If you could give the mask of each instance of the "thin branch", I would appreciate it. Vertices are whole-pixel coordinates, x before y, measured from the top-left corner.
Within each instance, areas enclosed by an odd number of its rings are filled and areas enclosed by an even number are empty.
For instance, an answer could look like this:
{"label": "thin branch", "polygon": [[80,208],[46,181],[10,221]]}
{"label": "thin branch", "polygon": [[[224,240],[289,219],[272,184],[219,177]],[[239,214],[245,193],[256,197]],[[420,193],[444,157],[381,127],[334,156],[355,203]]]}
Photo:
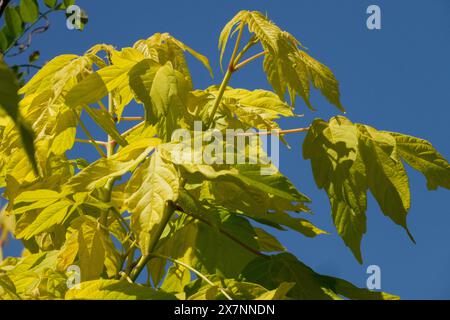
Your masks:
{"label": "thin branch", "polygon": [[[268,257],[259,251],[249,246],[238,239],[227,231],[219,227],[218,228],[219,232],[238,244],[245,249],[251,252],[256,255],[266,258]],[[211,227],[217,227],[205,219],[201,217],[191,213],[188,213],[181,208],[181,207],[177,206],[177,210],[180,211],[193,218],[200,221],[205,224]]]}
{"label": "thin branch", "polygon": [[263,56],[268,53],[267,51],[263,51],[249,58],[234,66],[234,71],[236,71],[238,70],[250,62],[262,56]]}
{"label": "thin branch", "polygon": [[[81,143],[91,144],[94,142],[91,140],[85,139],[75,138],[75,141]],[[106,147],[108,143],[108,142],[96,140],[97,141],[94,141],[96,144],[101,145]]]}
{"label": "thin branch", "polygon": [[300,128],[284,130],[273,130],[269,131],[251,132],[236,133],[236,136],[252,136],[259,135],[257,136],[267,135],[271,135],[273,134],[278,135],[282,135],[294,133],[305,132],[309,130],[309,127],[305,127],[307,128]]}
{"label": "thin branch", "polygon": [[23,67],[40,69],[42,68],[42,66],[31,64],[22,64],[18,65],[14,65],[18,67]]}
{"label": "thin branch", "polygon": [[122,132],[122,136],[124,136],[124,137],[128,135],[133,131],[138,128],[144,125],[145,121],[144,121],[142,122],[141,122],[137,124],[131,128],[127,130],[123,133]]}
{"label": "thin branch", "polygon": [[[4,56],[8,55],[7,54],[16,44],[24,35],[38,23],[42,18],[47,19],[47,15],[51,13],[57,11],[54,9],[50,9],[40,15],[36,21],[26,28],[24,30],[21,34],[16,37],[12,43],[12,45],[3,52]],[[13,55],[18,55],[16,54],[15,54]]]}
{"label": "thin branch", "polygon": [[241,40],[244,28],[244,24],[242,23],[241,23],[238,34],[233,51],[229,62],[228,69],[233,68],[234,66],[235,61],[234,60],[237,54],[238,48],[239,50],[239,45]]}
{"label": "thin branch", "polygon": [[106,158],[106,154],[104,152],[99,146],[96,142],[96,141],[90,133],[89,131],[81,119],[80,115],[79,117],[78,115],[80,126],[86,135],[88,136],[89,140],[93,145],[99,153],[101,156]]}
{"label": "thin branch", "polygon": [[155,253],[151,253],[150,255],[157,258],[164,259],[171,261],[176,264],[180,265],[193,272],[202,279],[206,282],[213,287],[217,287],[228,300],[233,300],[228,294],[222,287],[216,285],[203,274],[199,271],[191,266],[183,262],[165,255],[157,254]]}
{"label": "thin branch", "polygon": [[[144,117],[136,116],[132,116],[128,117],[122,117],[121,116],[120,121],[141,121],[145,120]],[[120,120],[116,117],[113,119],[116,121]]]}

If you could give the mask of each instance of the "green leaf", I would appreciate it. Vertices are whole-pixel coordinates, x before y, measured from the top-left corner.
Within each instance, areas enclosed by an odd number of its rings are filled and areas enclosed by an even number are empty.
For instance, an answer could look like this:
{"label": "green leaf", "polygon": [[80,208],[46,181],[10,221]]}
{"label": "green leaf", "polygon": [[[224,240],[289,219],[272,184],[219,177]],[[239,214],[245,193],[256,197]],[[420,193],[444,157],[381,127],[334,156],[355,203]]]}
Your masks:
{"label": "green leaf", "polygon": [[[251,91],[243,89],[226,88],[222,101],[222,106],[227,109],[244,124],[251,128],[263,129],[264,130],[279,129],[278,124],[274,121],[282,116],[285,117],[290,117],[294,115],[291,107],[280,99],[277,95],[272,92],[264,90],[257,90]],[[218,87],[210,87],[205,91],[217,97]],[[210,108],[205,108],[202,112],[211,111]],[[209,113],[207,115],[209,119]]]}
{"label": "green leaf", "polygon": [[93,108],[86,106],[84,109],[97,124],[120,145],[124,147],[124,146],[129,145],[125,138],[123,138],[117,129],[114,121],[110,113],[106,110]]}
{"label": "green leaf", "polygon": [[50,8],[54,8],[56,6],[57,2],[57,0],[44,0],[45,5]]}
{"label": "green leaf", "polygon": [[159,135],[163,141],[167,141],[171,139],[172,132],[180,127],[181,118],[186,112],[186,101],[190,86],[183,75],[174,69],[170,62],[159,68],[156,73],[150,91],[150,95],[152,103],[152,109],[150,114],[145,115],[149,117],[145,120],[152,124],[157,124]]}
{"label": "green leaf", "polygon": [[256,234],[256,238],[260,251],[265,252],[275,252],[286,251],[286,248],[279,242],[277,238],[267,232],[263,229],[259,228],[254,228],[254,230]]}
{"label": "green leaf", "polygon": [[52,133],[54,138],[51,143],[51,146],[49,151],[57,155],[61,155],[68,150],[72,148],[75,142],[76,133],[78,122],[78,117],[77,112],[70,108],[62,107],[57,117],[56,125]]}
{"label": "green leaf", "polygon": [[255,300],[280,300],[285,299],[285,298],[290,290],[295,286],[295,283],[283,282],[279,285],[279,287],[273,290],[267,292],[257,297]]}
{"label": "green leaf", "polygon": [[174,166],[161,157],[159,148],[133,173],[125,189],[125,202],[126,206],[131,213],[131,227],[138,236],[138,243],[143,253],[149,253],[149,244],[153,241],[152,236],[159,233],[156,232],[165,222],[164,218],[167,201],[176,201],[178,197],[179,179],[177,172]]}
{"label": "green leaf", "polygon": [[341,279],[319,275],[300,261],[290,253],[279,253],[281,254],[271,256],[267,259],[258,257],[248,264],[242,274],[244,281],[248,281],[261,284],[268,289],[275,289],[285,282],[296,284],[288,293],[288,297],[295,299],[307,300],[316,299],[324,300],[335,299],[340,299],[340,295],[346,297],[353,299],[373,299],[377,300],[392,299],[398,299],[398,297],[380,292],[375,292],[354,287],[347,287],[347,283]]}
{"label": "green leaf", "polygon": [[358,150],[357,128],[347,119],[343,117],[334,117],[328,123],[318,119],[314,120],[306,137],[303,146],[303,155],[305,159],[310,159],[314,177],[318,187],[325,189],[329,197],[334,223],[340,236],[352,251],[358,261],[362,263],[360,244],[363,236],[366,231],[366,196],[367,186],[365,168]]}
{"label": "green leaf", "polygon": [[149,152],[155,148],[155,146],[159,144],[160,140],[155,138],[148,138],[135,141],[122,149],[111,157],[100,159],[90,165],[71,178],[64,187],[64,188],[70,192],[82,192],[91,191],[99,187],[104,186],[107,181],[111,178],[121,176],[135,168],[137,165],[145,159]]}
{"label": "green leaf", "polygon": [[33,51],[30,55],[28,59],[29,62],[31,63],[37,61],[40,57],[40,52],[38,51]]}
{"label": "green leaf", "polygon": [[36,0],[20,0],[19,10],[22,20],[27,23],[32,23],[36,21],[39,16],[39,10],[38,5]]}
{"label": "green leaf", "polygon": [[427,141],[419,138],[392,132],[387,132],[395,138],[398,152],[402,159],[415,169],[419,171],[426,177],[428,189],[433,190],[440,186],[447,189],[450,189],[450,166],[447,160]]}
{"label": "green leaf", "polygon": [[168,33],[156,33],[145,40],[138,40],[132,47],[143,53],[148,58],[150,58],[162,65],[166,64],[167,62],[171,62],[175,69],[183,74],[190,85],[192,85],[189,69],[183,53],[186,51],[189,53],[202,63],[209,71],[212,77],[213,76],[209,61],[206,57],[195,51],[180,41],[173,37]]}
{"label": "green leaf", "polygon": [[52,204],[41,211],[34,221],[21,232],[15,236],[18,238],[23,238],[26,240],[54,226],[62,223],[74,210],[69,210],[73,204],[73,202],[69,200],[65,199]]}
{"label": "green leaf", "polygon": [[174,300],[175,298],[173,295],[147,287],[121,280],[110,280],[100,279],[98,280],[90,281],[81,283],[81,287],[79,289],[73,288],[66,293],[65,299],[80,300]]}
{"label": "green leaf", "polygon": [[9,46],[9,41],[7,35],[8,30],[6,26],[4,26],[4,27],[0,29],[0,52],[4,52]]}
{"label": "green leaf", "polygon": [[20,18],[18,7],[11,6],[7,6],[4,12],[6,26],[7,26],[13,38],[16,39],[20,36],[23,30],[23,25],[21,17]]}
{"label": "green leaf", "polygon": [[[205,274],[218,274],[228,278],[236,278],[248,262],[252,260],[258,250],[258,244],[254,238],[255,234],[251,225],[246,219],[224,211],[212,210],[204,214],[199,213],[197,205],[189,205],[185,196],[180,195],[178,202],[188,214],[173,227],[174,231],[162,238],[156,252],[160,254],[169,256],[185,263]],[[161,265],[154,259],[147,265],[154,282],[159,283],[157,268],[164,267],[165,263]],[[188,213],[193,213],[197,216],[200,216],[202,220],[189,218]],[[242,243],[253,249],[253,251],[243,248]]]}
{"label": "green leaf", "polygon": [[359,148],[366,168],[367,182],[369,189],[374,196],[384,214],[397,224],[404,227],[413,242],[415,242],[406,225],[406,219],[407,213],[410,207],[410,195],[408,178],[405,170],[397,152],[396,143],[395,139],[387,133],[379,132],[369,126],[358,125],[359,133]]}
{"label": "green leaf", "polygon": [[264,48],[265,55],[263,66],[269,82],[281,99],[284,99],[286,92],[290,94],[291,104],[295,103],[295,95],[298,94],[305,102],[310,109],[315,110],[309,100],[311,82],[315,88],[320,90],[330,103],[334,104],[339,110],[345,111],[340,101],[339,85],[331,70],[327,67],[310,56],[304,51],[299,41],[287,32],[282,30],[261,13],[256,11],[240,11],[225,27],[220,35],[219,44],[221,51],[221,62],[227,40],[230,36],[233,28],[237,28],[242,24],[247,25],[249,32],[254,34]]}
{"label": "green leaf", "polygon": [[37,163],[35,156],[34,138],[32,132],[20,116],[18,103],[19,101],[18,91],[19,87],[17,80],[13,72],[4,62],[0,55],[0,108],[4,110],[14,122],[19,132],[23,146],[36,174],[38,172]]}
{"label": "green leaf", "polygon": [[45,90],[53,88],[53,83],[52,79],[54,75],[72,62],[79,57],[77,55],[67,54],[65,55],[61,55],[56,57],[44,65],[19,91],[19,94],[31,95],[32,93],[36,93]]}
{"label": "green leaf", "polygon": [[14,300],[19,299],[21,298],[17,295],[15,285],[7,275],[1,274],[0,277],[0,300]]}

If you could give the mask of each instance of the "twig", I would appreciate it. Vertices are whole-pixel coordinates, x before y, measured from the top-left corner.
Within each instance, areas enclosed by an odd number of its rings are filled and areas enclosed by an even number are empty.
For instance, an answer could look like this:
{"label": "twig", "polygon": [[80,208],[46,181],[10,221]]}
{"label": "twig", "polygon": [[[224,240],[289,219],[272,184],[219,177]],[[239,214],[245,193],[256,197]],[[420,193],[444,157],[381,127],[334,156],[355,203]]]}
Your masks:
{"label": "twig", "polygon": [[266,131],[254,132],[250,132],[236,133],[236,136],[250,136],[259,135],[257,136],[266,135],[272,135],[270,134],[283,135],[293,133],[305,132],[309,130],[309,127],[305,127],[307,128],[300,128],[284,130],[276,130]]}
{"label": "twig", "polygon": [[249,58],[234,66],[234,71],[236,71],[238,70],[250,62],[268,53],[267,51],[263,51]]}
{"label": "twig", "polygon": [[84,132],[88,137],[90,141],[102,157],[106,158],[106,154],[104,152],[99,146],[96,142],[96,141],[90,133],[86,126],[85,125],[82,121],[80,116],[78,114],[78,118],[80,126]]}

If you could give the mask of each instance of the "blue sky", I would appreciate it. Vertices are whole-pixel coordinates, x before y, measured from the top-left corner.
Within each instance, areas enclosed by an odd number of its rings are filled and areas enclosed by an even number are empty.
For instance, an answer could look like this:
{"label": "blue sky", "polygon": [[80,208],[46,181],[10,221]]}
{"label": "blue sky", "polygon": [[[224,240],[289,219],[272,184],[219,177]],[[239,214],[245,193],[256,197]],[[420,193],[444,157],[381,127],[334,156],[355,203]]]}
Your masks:
{"label": "blue sky", "polygon": [[[282,28],[293,34],[308,48],[311,55],[331,67],[340,82],[342,101],[347,110],[347,115],[352,121],[368,124],[380,129],[410,134],[429,140],[446,158],[450,158],[448,125],[450,117],[450,64],[448,60],[450,56],[450,2],[446,0],[407,0],[388,1],[342,0],[212,1],[114,1],[98,0],[94,1],[80,0],[76,2],[89,14],[89,23],[83,32],[66,30],[63,13],[51,16],[52,27],[44,35],[36,35],[32,49],[41,50],[41,62],[63,53],[82,53],[96,43],[108,43],[118,47],[131,46],[136,40],[147,37],[156,32],[168,32],[209,58],[214,69],[215,77],[213,81],[199,63],[189,57],[195,88],[204,88],[214,83],[220,83],[222,75],[218,66],[217,39],[222,26],[241,9],[258,10],[265,13]],[[450,298],[450,212],[447,198],[449,194],[445,190],[427,191],[424,177],[408,168],[412,198],[408,224],[417,242],[413,244],[402,229],[383,216],[373,198],[368,198],[368,232],[362,241],[363,265],[359,265],[337,234],[331,219],[328,200],[324,192],[317,189],[313,180],[309,163],[301,158],[301,145],[305,134],[287,136],[291,150],[282,147],[280,170],[294,182],[298,189],[312,198],[313,223],[332,233],[311,240],[292,232],[276,232],[288,249],[318,272],[342,277],[360,286],[365,286],[367,265],[380,265],[382,274],[382,290],[413,299]],[[305,117],[281,122],[283,129],[303,127],[316,117],[328,118],[339,112],[317,94],[313,94],[313,103],[319,111],[311,114],[299,100],[297,113],[305,113]],[[231,81],[231,86],[249,88],[269,88],[259,60],[242,70]],[[371,4],[380,5],[382,15],[382,30],[371,30],[366,29],[366,8]],[[94,149],[82,147],[77,150],[86,158],[95,159]],[[6,248],[6,254],[18,255],[20,248],[15,242]]]}

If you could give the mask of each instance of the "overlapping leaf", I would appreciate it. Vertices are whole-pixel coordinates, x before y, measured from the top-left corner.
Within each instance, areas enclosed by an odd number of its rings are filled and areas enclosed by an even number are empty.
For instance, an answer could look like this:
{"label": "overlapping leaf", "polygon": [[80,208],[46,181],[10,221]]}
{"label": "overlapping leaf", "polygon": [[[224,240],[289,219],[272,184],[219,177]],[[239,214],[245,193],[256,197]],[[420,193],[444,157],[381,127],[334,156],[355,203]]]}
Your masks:
{"label": "overlapping leaf", "polygon": [[241,11],[223,28],[219,41],[219,48],[221,51],[221,60],[228,40],[234,28],[240,28],[242,24],[247,25],[249,32],[253,33],[259,41],[266,53],[263,65],[265,71],[269,82],[282,100],[287,92],[290,95],[291,103],[294,104],[296,94],[303,98],[309,108],[314,109],[309,99],[310,93],[310,84],[320,91],[330,102],[342,111],[345,111],[340,101],[339,84],[330,69],[307,54],[299,42],[290,34],[282,30],[267,18],[259,12],[253,11]]}

